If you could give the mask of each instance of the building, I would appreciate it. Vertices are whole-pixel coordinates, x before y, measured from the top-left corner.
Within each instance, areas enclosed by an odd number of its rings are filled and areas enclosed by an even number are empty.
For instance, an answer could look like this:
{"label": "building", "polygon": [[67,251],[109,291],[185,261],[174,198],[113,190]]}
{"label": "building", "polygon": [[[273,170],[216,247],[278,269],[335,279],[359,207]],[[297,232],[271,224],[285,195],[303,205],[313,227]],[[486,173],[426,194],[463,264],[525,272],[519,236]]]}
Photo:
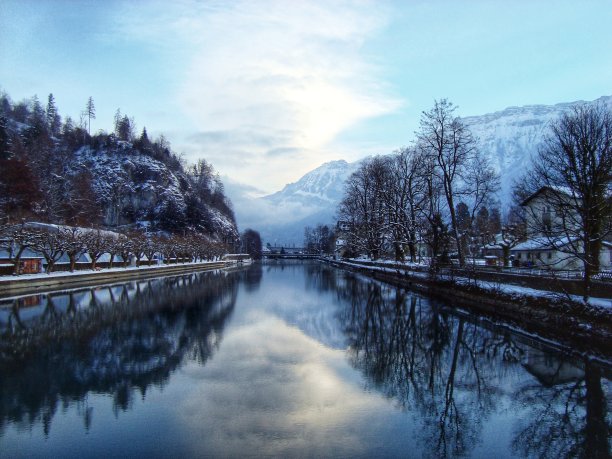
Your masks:
{"label": "building", "polygon": [[[582,245],[580,235],[579,219],[573,215],[571,210],[575,205],[575,200],[567,190],[560,188],[542,187],[522,202],[526,226],[526,240],[518,244],[511,249],[514,265],[522,267],[545,267],[550,269],[573,270],[583,269],[583,261],[575,255],[581,252]],[[603,241],[599,258],[601,269],[609,269],[612,265],[612,242]]]}

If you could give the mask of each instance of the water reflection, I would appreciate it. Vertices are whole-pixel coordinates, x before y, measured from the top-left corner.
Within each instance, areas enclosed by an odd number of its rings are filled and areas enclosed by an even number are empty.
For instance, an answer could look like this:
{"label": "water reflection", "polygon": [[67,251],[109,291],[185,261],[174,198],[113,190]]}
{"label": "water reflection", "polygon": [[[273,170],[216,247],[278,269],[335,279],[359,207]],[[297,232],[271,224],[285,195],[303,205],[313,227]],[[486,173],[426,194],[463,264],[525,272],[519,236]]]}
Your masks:
{"label": "water reflection", "polygon": [[112,395],[115,414],[129,410],[136,393],[143,399],[151,385],[162,387],[168,383],[170,376],[186,358],[204,364],[219,346],[224,326],[234,308],[240,275],[216,272],[155,279],[37,296],[39,302],[26,298],[11,300],[12,304],[2,309],[2,357],[0,367],[0,435],[8,423],[27,428],[41,422],[47,435],[54,415],[61,408],[74,403],[82,414],[86,431],[91,427],[92,411],[86,403],[88,393]]}
{"label": "water reflection", "polygon": [[[610,432],[608,383],[599,367],[587,359],[579,361],[543,350],[505,331],[488,330],[467,317],[452,315],[438,305],[404,290],[375,282],[366,282],[352,275],[340,277],[336,286],[328,286],[329,277],[319,273],[317,281],[319,285],[335,289],[347,305],[342,316],[343,327],[349,339],[349,352],[351,363],[365,374],[371,386],[396,401],[399,408],[419,417],[422,434],[419,439],[426,457],[457,457],[469,455],[482,439],[483,425],[487,423],[492,412],[504,409],[523,414],[514,420],[515,432],[512,447],[517,455],[532,457],[609,457],[608,433]],[[514,390],[509,407],[501,407],[501,395]]]}
{"label": "water reflection", "polygon": [[[0,310],[0,453],[17,456],[44,455],[52,445],[57,457],[82,457],[79,446],[87,445],[87,455],[150,457],[236,457],[244,455],[286,457],[609,457],[610,407],[609,369],[585,357],[571,357],[531,339],[485,323],[413,293],[315,263],[278,262],[231,273],[202,273],[17,299]],[[74,430],[70,414],[77,411],[79,426]]]}

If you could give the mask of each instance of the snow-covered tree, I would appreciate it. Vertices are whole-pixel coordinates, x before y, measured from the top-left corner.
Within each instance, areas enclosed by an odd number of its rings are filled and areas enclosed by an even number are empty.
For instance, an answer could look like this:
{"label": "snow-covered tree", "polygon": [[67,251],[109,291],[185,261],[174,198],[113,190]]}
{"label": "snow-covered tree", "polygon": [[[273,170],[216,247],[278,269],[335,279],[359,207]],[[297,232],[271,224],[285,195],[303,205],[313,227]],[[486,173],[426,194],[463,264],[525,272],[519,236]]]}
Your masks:
{"label": "snow-covered tree", "polygon": [[461,249],[460,237],[455,210],[455,202],[465,181],[467,167],[472,162],[476,149],[476,143],[469,130],[461,120],[455,116],[456,106],[446,99],[434,102],[434,107],[428,111],[423,112],[420,121],[420,129],[417,133],[418,140],[421,150],[431,157],[436,165],[434,172],[439,178],[442,185],[448,211],[450,216],[451,230],[453,237],[456,242],[460,266],[464,266],[464,255]]}

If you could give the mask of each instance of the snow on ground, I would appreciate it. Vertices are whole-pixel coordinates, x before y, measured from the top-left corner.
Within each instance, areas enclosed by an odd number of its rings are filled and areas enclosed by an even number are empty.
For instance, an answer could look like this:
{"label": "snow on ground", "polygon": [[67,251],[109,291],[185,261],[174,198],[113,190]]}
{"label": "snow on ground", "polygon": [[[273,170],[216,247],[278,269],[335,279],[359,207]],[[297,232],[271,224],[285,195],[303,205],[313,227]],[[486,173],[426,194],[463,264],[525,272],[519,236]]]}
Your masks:
{"label": "snow on ground", "polygon": [[122,272],[138,270],[153,270],[176,266],[193,265],[203,265],[215,263],[219,261],[203,261],[201,262],[195,262],[172,264],[168,265],[164,264],[139,267],[132,266],[128,267],[122,267],[106,268],[99,270],[94,270],[88,269],[71,272],[63,272],[41,273],[34,274],[8,275],[0,276],[0,283],[13,282],[17,280],[26,280],[47,279],[57,277],[73,276],[98,274],[102,275],[117,272]]}
{"label": "snow on ground", "polygon": [[[492,292],[500,292],[511,295],[515,295],[537,297],[553,297],[561,294],[556,292],[520,286],[512,284],[471,279],[464,277],[455,277],[451,278],[446,276],[447,280],[453,280],[458,283],[463,284],[472,284]],[[359,263],[365,259],[351,259],[351,261],[337,261],[347,266],[358,268],[365,268],[375,271],[395,274],[399,272],[399,268],[395,268]],[[588,299],[588,304],[599,309],[605,309],[612,312],[612,298],[600,298],[592,297]],[[429,273],[422,271],[418,271],[406,270],[412,277],[424,279],[429,278]],[[567,295],[572,301],[583,302],[582,296],[576,295]],[[375,262],[378,264],[400,265],[410,267],[406,263],[387,262]],[[423,265],[412,264],[413,267],[423,267]],[[440,276],[443,280],[446,277]]]}

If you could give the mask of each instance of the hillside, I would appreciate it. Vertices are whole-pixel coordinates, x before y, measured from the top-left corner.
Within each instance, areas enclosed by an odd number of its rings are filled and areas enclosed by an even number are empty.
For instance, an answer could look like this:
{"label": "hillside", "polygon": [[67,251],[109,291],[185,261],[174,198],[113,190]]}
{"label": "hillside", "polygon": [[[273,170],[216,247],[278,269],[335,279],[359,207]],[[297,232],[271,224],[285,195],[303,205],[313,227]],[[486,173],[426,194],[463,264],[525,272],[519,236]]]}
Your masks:
{"label": "hillside", "polygon": [[166,139],[150,140],[144,128],[138,137],[133,132],[134,122],[126,116],[117,118],[114,132],[109,134],[102,131],[90,136],[84,125],[76,126],[69,117],[61,122],[51,96],[45,110],[37,98],[13,104],[6,94],[0,94],[0,165],[3,172],[0,182],[0,205],[3,215],[14,221],[29,219],[51,223],[85,226],[96,226],[123,231],[144,228],[151,232],[176,233],[196,232],[220,241],[236,240],[238,233],[231,205],[224,193],[223,185],[211,165],[202,159],[195,165],[186,167],[170,149]]}

